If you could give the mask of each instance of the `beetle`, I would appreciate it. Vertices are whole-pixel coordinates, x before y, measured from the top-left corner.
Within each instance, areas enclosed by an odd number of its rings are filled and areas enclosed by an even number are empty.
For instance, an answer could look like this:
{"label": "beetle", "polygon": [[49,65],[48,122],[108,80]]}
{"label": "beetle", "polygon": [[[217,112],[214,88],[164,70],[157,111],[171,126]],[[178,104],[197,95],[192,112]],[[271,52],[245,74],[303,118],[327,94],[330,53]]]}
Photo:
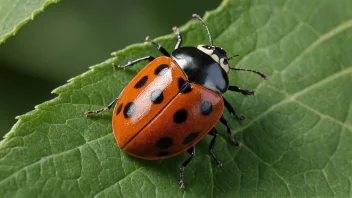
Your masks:
{"label": "beetle", "polygon": [[226,126],[228,135],[233,143],[239,147],[240,142],[234,138],[228,123],[222,115],[225,107],[241,121],[245,118],[238,114],[232,106],[222,95],[228,90],[240,93],[244,95],[254,95],[254,91],[245,90],[238,87],[229,85],[228,74],[230,70],[243,71],[251,71],[266,79],[266,75],[256,70],[230,67],[229,60],[239,55],[228,57],[226,51],[222,48],[214,45],[208,27],[198,14],[191,15],[200,21],[208,34],[210,45],[199,45],[195,47],[189,46],[181,47],[182,37],[178,27],[172,28],[178,40],[174,50],[171,55],[159,44],[147,37],[146,40],[155,46],[164,56],[158,57],[147,56],[131,61],[122,66],[112,63],[115,68],[124,68],[132,66],[141,61],[148,60],[149,62],[129,83],[117,98],[104,108],[96,111],[87,111],[84,115],[97,114],[109,109],[116,103],[113,113],[112,126],[115,138],[119,147],[127,153],[138,158],[149,160],[155,160],[169,158],[187,152],[191,155],[181,166],[179,174],[180,180],[179,184],[181,189],[185,189],[184,180],[184,170],[195,154],[195,149],[194,145],[207,135],[211,135],[212,139],[209,148],[210,155],[218,165],[222,165],[212,151],[218,134],[215,125],[219,121]]}

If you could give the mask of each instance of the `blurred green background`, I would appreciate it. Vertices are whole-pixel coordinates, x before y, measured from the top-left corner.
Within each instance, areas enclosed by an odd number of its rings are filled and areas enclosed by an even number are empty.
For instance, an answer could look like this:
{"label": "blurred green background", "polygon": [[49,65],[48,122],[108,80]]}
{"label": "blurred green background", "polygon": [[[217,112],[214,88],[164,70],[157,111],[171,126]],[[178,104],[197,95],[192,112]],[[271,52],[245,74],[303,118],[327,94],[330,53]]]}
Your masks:
{"label": "blurred green background", "polygon": [[88,0],[63,0],[57,4],[51,5],[22,28],[16,35],[10,38],[0,46],[0,87],[1,91],[0,104],[0,136],[5,135],[16,121],[15,116],[23,114],[34,109],[34,106],[55,97],[55,95],[50,94],[51,90],[65,83],[69,79],[88,70],[88,66],[101,62],[110,57],[110,53],[121,49],[130,44],[143,42],[147,35],[152,38],[172,33],[172,27],[176,25],[180,26],[191,19],[191,14],[196,13],[203,16],[205,11],[214,9],[220,4],[222,0],[180,0],[176,1],[154,0],[104,0],[98,1]]}

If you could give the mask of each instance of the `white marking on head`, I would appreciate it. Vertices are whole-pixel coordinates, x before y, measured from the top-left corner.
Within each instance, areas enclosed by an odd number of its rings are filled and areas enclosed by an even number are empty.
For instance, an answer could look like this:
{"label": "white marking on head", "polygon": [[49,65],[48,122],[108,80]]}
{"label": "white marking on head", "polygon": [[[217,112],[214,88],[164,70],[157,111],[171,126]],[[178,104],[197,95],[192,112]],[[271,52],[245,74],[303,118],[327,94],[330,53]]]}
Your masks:
{"label": "white marking on head", "polygon": [[197,48],[203,52],[208,55],[224,69],[227,74],[229,72],[229,68],[228,61],[225,53],[224,55],[225,56],[220,58],[216,53],[214,53],[215,48],[213,48],[210,46],[202,45],[198,45]]}

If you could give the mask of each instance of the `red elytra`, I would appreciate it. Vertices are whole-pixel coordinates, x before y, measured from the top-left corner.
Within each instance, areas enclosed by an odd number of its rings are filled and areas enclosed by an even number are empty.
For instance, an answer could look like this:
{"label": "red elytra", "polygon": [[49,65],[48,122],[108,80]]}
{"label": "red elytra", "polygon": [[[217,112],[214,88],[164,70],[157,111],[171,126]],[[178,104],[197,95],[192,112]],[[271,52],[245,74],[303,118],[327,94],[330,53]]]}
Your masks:
{"label": "red elytra", "polygon": [[[187,76],[182,71],[175,61],[168,57],[163,56],[157,58],[140,71],[133,80],[129,83],[121,94],[114,110],[112,123],[115,137],[120,148],[126,152],[136,157],[151,160],[166,158],[177,155],[187,150],[202,139],[215,126],[222,114],[224,107],[222,96],[216,92],[194,83],[190,83],[191,90],[183,94],[178,84],[179,81],[188,82]],[[202,109],[202,104],[210,104],[206,115]],[[157,73],[159,67],[164,67],[161,72]]]}
{"label": "red elytra", "polygon": [[118,97],[106,107],[96,111],[87,111],[85,115],[100,113],[109,109],[116,103],[113,113],[112,124],[115,138],[119,147],[127,153],[138,158],[153,160],[168,158],[175,156],[186,151],[191,155],[182,165],[180,171],[180,187],[184,190],[184,169],[194,156],[194,145],[208,134],[213,136],[209,149],[210,154],[217,164],[221,165],[220,161],[214,156],[213,149],[217,135],[217,131],[214,127],[218,121],[225,125],[230,139],[236,145],[240,144],[231,134],[231,130],[226,120],[222,115],[225,107],[240,120],[245,119],[238,114],[231,105],[222,95],[228,90],[238,92],[244,95],[254,95],[254,91],[243,90],[236,86],[229,85],[228,73],[230,70],[251,71],[266,79],[265,75],[255,70],[230,67],[228,61],[235,56],[228,58],[225,49],[213,45],[212,39],[209,31],[203,20],[197,15],[192,16],[200,20],[207,31],[211,45],[200,45],[196,47],[180,47],[182,38],[178,28],[174,28],[178,41],[171,55],[160,45],[146,37],[148,41],[155,45],[164,56],[156,58],[148,56],[134,60],[123,66],[112,65],[118,68],[124,68],[145,60],[151,61],[129,83]]}

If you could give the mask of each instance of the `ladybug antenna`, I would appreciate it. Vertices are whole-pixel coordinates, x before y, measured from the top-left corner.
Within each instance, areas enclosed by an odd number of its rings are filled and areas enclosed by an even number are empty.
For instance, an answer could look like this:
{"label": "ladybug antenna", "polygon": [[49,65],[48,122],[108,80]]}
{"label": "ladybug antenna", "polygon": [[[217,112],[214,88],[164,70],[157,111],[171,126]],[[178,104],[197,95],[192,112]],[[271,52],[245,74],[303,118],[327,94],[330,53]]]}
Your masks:
{"label": "ladybug antenna", "polygon": [[211,35],[207,26],[200,16],[196,14],[193,14],[192,17],[197,18],[199,21],[200,19],[200,21],[204,27],[205,27],[209,37],[209,40],[212,47],[213,45],[213,43]]}
{"label": "ladybug antenna", "polygon": [[266,75],[262,73],[255,70],[250,69],[238,68],[230,67],[228,68],[232,70],[243,71],[249,71],[257,74],[263,78],[265,79],[263,80],[267,80],[268,79]]}
{"label": "ladybug antenna", "polygon": [[240,56],[240,54],[236,54],[234,55],[229,58],[226,59],[229,60],[230,60],[235,57]]}

